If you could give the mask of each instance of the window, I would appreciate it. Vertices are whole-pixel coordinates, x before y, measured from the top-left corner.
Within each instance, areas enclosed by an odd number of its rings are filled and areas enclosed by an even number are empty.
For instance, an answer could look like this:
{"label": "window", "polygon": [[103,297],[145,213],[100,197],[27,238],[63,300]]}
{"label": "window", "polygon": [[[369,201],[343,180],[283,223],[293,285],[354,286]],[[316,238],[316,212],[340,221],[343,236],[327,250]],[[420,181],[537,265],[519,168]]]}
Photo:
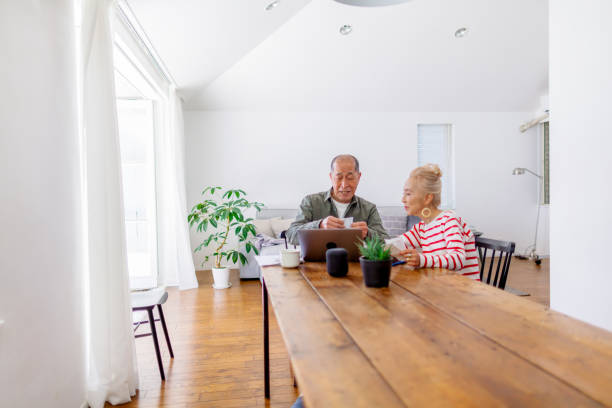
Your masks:
{"label": "window", "polygon": [[437,164],[443,173],[442,180],[441,209],[451,209],[455,208],[454,184],[454,170],[453,155],[452,136],[451,131],[453,127],[449,124],[418,124],[418,131],[417,149],[418,161],[418,166],[430,163]]}
{"label": "window", "polygon": [[549,122],[544,122],[542,125],[543,144],[542,148],[543,156],[543,161],[542,165],[543,169],[542,176],[543,176],[542,193],[542,204],[546,205],[550,204],[550,188],[549,184],[550,176],[549,149]]}
{"label": "window", "polygon": [[113,31],[115,80],[123,177],[127,248],[131,289],[155,287],[159,284],[172,285],[178,283],[179,261],[187,255],[178,252],[188,249],[189,244],[178,240],[176,235],[186,222],[180,211],[181,203],[176,151],[178,134],[176,127],[176,96],[173,84],[167,71],[160,62],[142,29],[124,1],[119,1],[114,9]]}
{"label": "window", "polygon": [[123,188],[128,266],[131,288],[146,288],[156,286],[157,270],[156,204],[155,193],[154,140],[154,129],[153,102],[149,100],[124,100],[118,99],[117,104],[123,183]]}
{"label": "window", "polygon": [[156,149],[157,133],[162,130],[160,126],[160,107],[159,94],[153,86],[134,56],[123,43],[116,39],[114,52],[116,100],[122,168],[122,174],[128,266],[131,289],[143,289],[157,286],[158,276],[158,233],[156,187]]}

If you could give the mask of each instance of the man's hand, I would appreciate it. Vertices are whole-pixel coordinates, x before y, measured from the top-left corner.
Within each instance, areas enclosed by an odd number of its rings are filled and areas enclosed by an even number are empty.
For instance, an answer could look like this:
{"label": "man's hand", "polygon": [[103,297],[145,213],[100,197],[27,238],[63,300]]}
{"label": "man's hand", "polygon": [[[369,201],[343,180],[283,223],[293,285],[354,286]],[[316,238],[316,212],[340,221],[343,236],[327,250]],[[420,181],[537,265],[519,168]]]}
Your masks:
{"label": "man's hand", "polygon": [[415,267],[419,267],[420,265],[420,259],[419,252],[412,248],[411,248],[403,250],[399,254],[400,256],[405,258],[406,264],[406,265]]}
{"label": "man's hand", "polygon": [[366,222],[361,221],[359,222],[354,222],[351,226],[351,228],[361,229],[362,233],[362,239],[364,239],[367,235],[368,231],[368,227]]}
{"label": "man's hand", "polygon": [[340,219],[333,216],[328,216],[320,222],[320,228],[325,229],[340,228],[344,228],[344,224],[343,220]]}

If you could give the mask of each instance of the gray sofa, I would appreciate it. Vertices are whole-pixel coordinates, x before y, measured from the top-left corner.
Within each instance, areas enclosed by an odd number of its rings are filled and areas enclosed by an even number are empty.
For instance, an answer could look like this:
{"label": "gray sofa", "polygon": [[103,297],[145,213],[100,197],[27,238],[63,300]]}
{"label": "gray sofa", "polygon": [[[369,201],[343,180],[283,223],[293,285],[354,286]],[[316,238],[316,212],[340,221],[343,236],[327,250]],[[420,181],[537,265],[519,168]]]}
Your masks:
{"label": "gray sofa", "polygon": [[[414,224],[419,222],[419,218],[412,216],[406,216],[403,207],[395,206],[390,206],[386,207],[377,207],[382,220],[383,225],[387,232],[392,237],[397,236],[409,230]],[[260,278],[261,272],[259,266],[254,258],[254,254],[250,253],[247,257],[248,263],[240,266],[240,279],[256,279]],[[285,219],[295,218],[298,211],[297,209],[262,209],[256,216],[257,219],[267,219],[277,217]],[[282,246],[279,240],[279,244],[271,246],[263,246],[258,248],[261,255],[275,255],[279,253]]]}
{"label": "gray sofa", "polygon": [[[243,265],[240,265],[240,279],[259,279],[261,275],[260,267],[254,258],[255,256],[252,252],[247,255],[247,264]],[[297,209],[273,209],[265,208],[256,214],[256,219],[268,219],[278,217],[285,219],[295,218],[298,211]],[[267,246],[263,246],[257,245],[257,242],[261,242],[256,240],[256,245],[261,256],[262,255],[276,255],[280,253],[281,245]]]}

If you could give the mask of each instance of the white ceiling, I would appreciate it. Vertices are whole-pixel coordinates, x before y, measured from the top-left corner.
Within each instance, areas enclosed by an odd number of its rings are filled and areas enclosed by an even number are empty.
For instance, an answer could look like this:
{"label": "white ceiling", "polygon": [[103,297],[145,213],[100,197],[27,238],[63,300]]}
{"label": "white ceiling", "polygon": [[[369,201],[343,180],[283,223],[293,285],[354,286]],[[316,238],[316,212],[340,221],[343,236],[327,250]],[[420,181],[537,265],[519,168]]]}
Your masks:
{"label": "white ceiling", "polygon": [[271,12],[264,9],[273,0],[126,0],[130,7],[174,79],[187,97],[195,90],[201,89],[230,67],[302,8],[310,0],[282,0]]}
{"label": "white ceiling", "polygon": [[[537,107],[539,96],[547,92],[548,50],[548,0],[416,0],[396,6],[369,8],[347,6],[331,0],[313,0],[303,8],[306,1],[284,0],[272,12],[262,12],[267,1],[239,0],[195,1],[129,0],[135,12],[179,86],[188,89],[187,108],[215,110],[378,111],[531,111]],[[458,27],[467,27],[470,31],[466,38],[456,39],[453,34]],[[353,32],[346,37],[337,31],[342,24],[352,24]],[[278,11],[274,24],[263,21]],[[247,8],[254,14],[245,16]]]}

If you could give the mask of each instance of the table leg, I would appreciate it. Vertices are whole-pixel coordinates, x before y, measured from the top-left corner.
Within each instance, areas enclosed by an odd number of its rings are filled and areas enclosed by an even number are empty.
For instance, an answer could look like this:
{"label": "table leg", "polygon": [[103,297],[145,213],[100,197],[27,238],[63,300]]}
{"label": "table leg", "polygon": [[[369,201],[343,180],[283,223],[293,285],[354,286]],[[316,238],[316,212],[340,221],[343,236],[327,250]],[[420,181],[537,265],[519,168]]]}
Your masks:
{"label": "table leg", "polygon": [[266,284],[264,279],[262,277],[262,292],[263,314],[263,331],[264,343],[264,370],[265,392],[265,398],[270,399],[270,384],[269,361],[269,330],[268,307],[268,296]]}
{"label": "table leg", "polygon": [[297,383],[295,375],[293,370],[291,361],[290,360],[289,366],[291,375],[293,379],[293,387],[297,388]]}

